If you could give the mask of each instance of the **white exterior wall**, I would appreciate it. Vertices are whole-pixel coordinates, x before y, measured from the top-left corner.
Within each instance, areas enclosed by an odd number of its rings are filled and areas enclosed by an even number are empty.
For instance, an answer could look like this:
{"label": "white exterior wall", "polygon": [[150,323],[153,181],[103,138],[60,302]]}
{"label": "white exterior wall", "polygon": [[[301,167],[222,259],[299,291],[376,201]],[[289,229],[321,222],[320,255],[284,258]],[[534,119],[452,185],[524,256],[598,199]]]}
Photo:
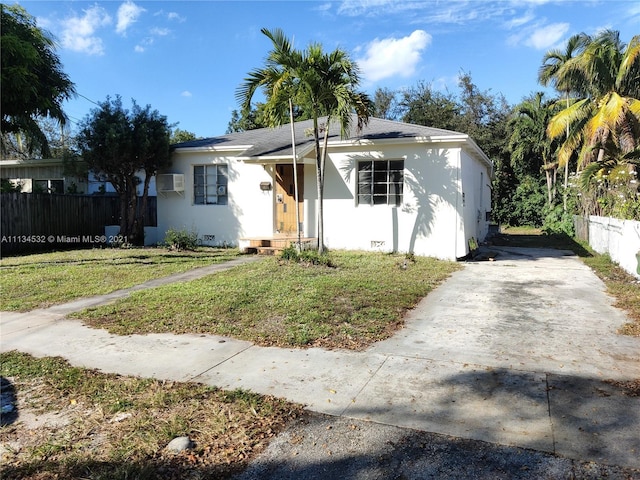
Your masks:
{"label": "white exterior wall", "polygon": [[[88,177],[88,188],[87,193],[91,194],[108,193],[116,193],[115,189],[111,183],[107,181],[102,181],[94,172],[89,172]],[[139,171],[136,176],[141,180],[137,187],[137,196],[143,196],[145,174],[144,171]],[[156,177],[154,175],[150,180],[148,194],[148,196],[157,196],[156,185]],[[102,188],[104,188],[104,192],[100,192]]]}
{"label": "white exterior wall", "polygon": [[490,174],[485,166],[478,161],[474,159],[466,152],[462,150],[461,155],[461,170],[463,201],[464,234],[463,239],[467,246],[470,239],[474,238],[477,242],[481,242],[486,236],[488,232],[489,223],[486,219],[486,213],[491,210],[491,190],[490,185],[491,181]]}
{"label": "white exterior wall", "polygon": [[[490,209],[490,171],[486,166],[462,150],[458,144],[441,144],[435,149],[433,145],[415,143],[407,145],[375,145],[369,151],[361,145],[332,149],[327,158],[324,199],[324,238],[327,248],[407,252],[451,260],[465,256],[468,252],[468,241],[472,237],[479,241],[483,240],[488,228],[484,213]],[[171,171],[162,173],[180,173],[185,175],[185,194],[161,193],[158,197],[158,240],[162,241],[168,228],[197,230],[203,244],[214,245],[226,244],[237,245],[241,238],[274,236],[275,208],[273,191],[261,191],[260,182],[274,182],[274,167],[235,160],[233,153],[197,152],[181,152],[174,154]],[[375,205],[357,205],[357,162],[361,159],[404,160],[404,197],[402,206]],[[227,164],[229,170],[228,205],[193,205],[193,166],[198,165],[212,165],[218,163]],[[304,208],[303,233],[305,237],[317,237],[317,191],[315,165],[306,157],[304,171]],[[465,194],[464,206],[462,199],[463,190]]]}
{"label": "white exterior wall", "polygon": [[[185,175],[185,190],[183,194],[173,193],[159,193],[158,198],[158,241],[163,241],[167,230],[173,228],[178,230],[185,229],[189,231],[196,230],[202,243],[206,245],[230,245],[237,246],[240,238],[273,235],[274,215],[273,191],[261,191],[260,182],[273,182],[272,167],[245,163],[223,154],[203,152],[174,153],[171,170],[163,173],[177,173]],[[194,187],[193,165],[228,164],[228,205],[194,205]]]}
{"label": "white exterior wall", "polygon": [[[459,166],[461,150],[450,146],[435,149],[428,145],[415,144],[410,146],[378,146],[367,152],[352,149],[331,153],[326,167],[324,212],[325,242],[329,248],[412,252],[416,254],[452,260],[467,254],[464,227],[462,222],[461,183]],[[372,159],[403,159],[405,163],[403,205],[399,207],[383,205],[357,205],[356,192],[357,160]]]}

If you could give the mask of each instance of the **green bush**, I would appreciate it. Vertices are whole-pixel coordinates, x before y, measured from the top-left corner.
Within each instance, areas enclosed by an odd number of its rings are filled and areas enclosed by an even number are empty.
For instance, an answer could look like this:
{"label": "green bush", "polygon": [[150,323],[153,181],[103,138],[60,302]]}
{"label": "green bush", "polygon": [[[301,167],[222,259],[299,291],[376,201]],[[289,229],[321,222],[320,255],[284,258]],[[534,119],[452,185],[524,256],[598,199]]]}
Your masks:
{"label": "green bush", "polygon": [[551,208],[545,208],[545,216],[542,228],[543,233],[551,235],[554,234],[565,234],[572,238],[575,234],[573,215],[564,211],[562,205],[558,205]]}
{"label": "green bush", "polygon": [[171,249],[178,250],[196,250],[198,246],[198,232],[194,229],[188,232],[186,229],[178,230],[171,228],[166,232],[164,243],[166,245]]}
{"label": "green bush", "polygon": [[293,244],[290,244],[290,245],[283,249],[280,254],[280,259],[290,261],[298,262],[299,260],[299,254],[297,250]]}
{"label": "green bush", "polygon": [[302,250],[299,253],[294,244],[291,244],[280,252],[280,259],[282,260],[300,263],[333,267],[333,265],[329,257],[326,253],[321,255],[315,250]]}

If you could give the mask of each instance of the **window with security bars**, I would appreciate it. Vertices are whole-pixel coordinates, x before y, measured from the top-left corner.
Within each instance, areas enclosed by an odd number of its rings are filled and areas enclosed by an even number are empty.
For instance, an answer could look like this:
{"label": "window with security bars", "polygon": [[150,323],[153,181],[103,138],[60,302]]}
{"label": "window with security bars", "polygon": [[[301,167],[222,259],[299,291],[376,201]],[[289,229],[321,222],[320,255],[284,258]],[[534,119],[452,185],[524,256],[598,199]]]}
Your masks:
{"label": "window with security bars", "polygon": [[227,205],[228,199],[228,193],[227,189],[228,183],[228,169],[227,165],[203,165],[201,166],[194,166],[194,204],[209,205]]}
{"label": "window with security bars", "polygon": [[404,160],[371,160],[371,161],[358,161],[358,188],[357,197],[358,205],[390,205],[401,206],[403,199]]}

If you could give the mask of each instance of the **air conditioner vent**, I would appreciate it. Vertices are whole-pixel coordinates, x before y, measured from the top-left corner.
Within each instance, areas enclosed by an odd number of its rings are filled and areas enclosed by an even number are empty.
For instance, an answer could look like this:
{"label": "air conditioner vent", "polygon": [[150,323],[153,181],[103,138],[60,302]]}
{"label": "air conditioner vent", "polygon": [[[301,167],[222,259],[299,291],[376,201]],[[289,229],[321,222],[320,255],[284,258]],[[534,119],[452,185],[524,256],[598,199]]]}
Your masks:
{"label": "air conditioner vent", "polygon": [[184,192],[185,187],[184,174],[158,174],[156,182],[157,191],[162,192]]}

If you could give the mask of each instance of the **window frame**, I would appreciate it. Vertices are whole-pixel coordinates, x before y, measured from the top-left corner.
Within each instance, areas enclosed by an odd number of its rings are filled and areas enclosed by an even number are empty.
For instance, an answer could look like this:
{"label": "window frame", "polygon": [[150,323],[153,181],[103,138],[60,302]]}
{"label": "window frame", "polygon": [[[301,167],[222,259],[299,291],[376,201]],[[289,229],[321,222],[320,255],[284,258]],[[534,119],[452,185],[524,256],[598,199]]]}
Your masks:
{"label": "window frame", "polygon": [[356,206],[364,205],[373,206],[383,205],[400,207],[404,201],[404,169],[405,159],[395,159],[376,159],[358,160],[356,167]]}
{"label": "window frame", "polygon": [[192,196],[193,205],[228,205],[228,164],[218,163],[220,164],[203,164],[193,165],[193,198]]}

